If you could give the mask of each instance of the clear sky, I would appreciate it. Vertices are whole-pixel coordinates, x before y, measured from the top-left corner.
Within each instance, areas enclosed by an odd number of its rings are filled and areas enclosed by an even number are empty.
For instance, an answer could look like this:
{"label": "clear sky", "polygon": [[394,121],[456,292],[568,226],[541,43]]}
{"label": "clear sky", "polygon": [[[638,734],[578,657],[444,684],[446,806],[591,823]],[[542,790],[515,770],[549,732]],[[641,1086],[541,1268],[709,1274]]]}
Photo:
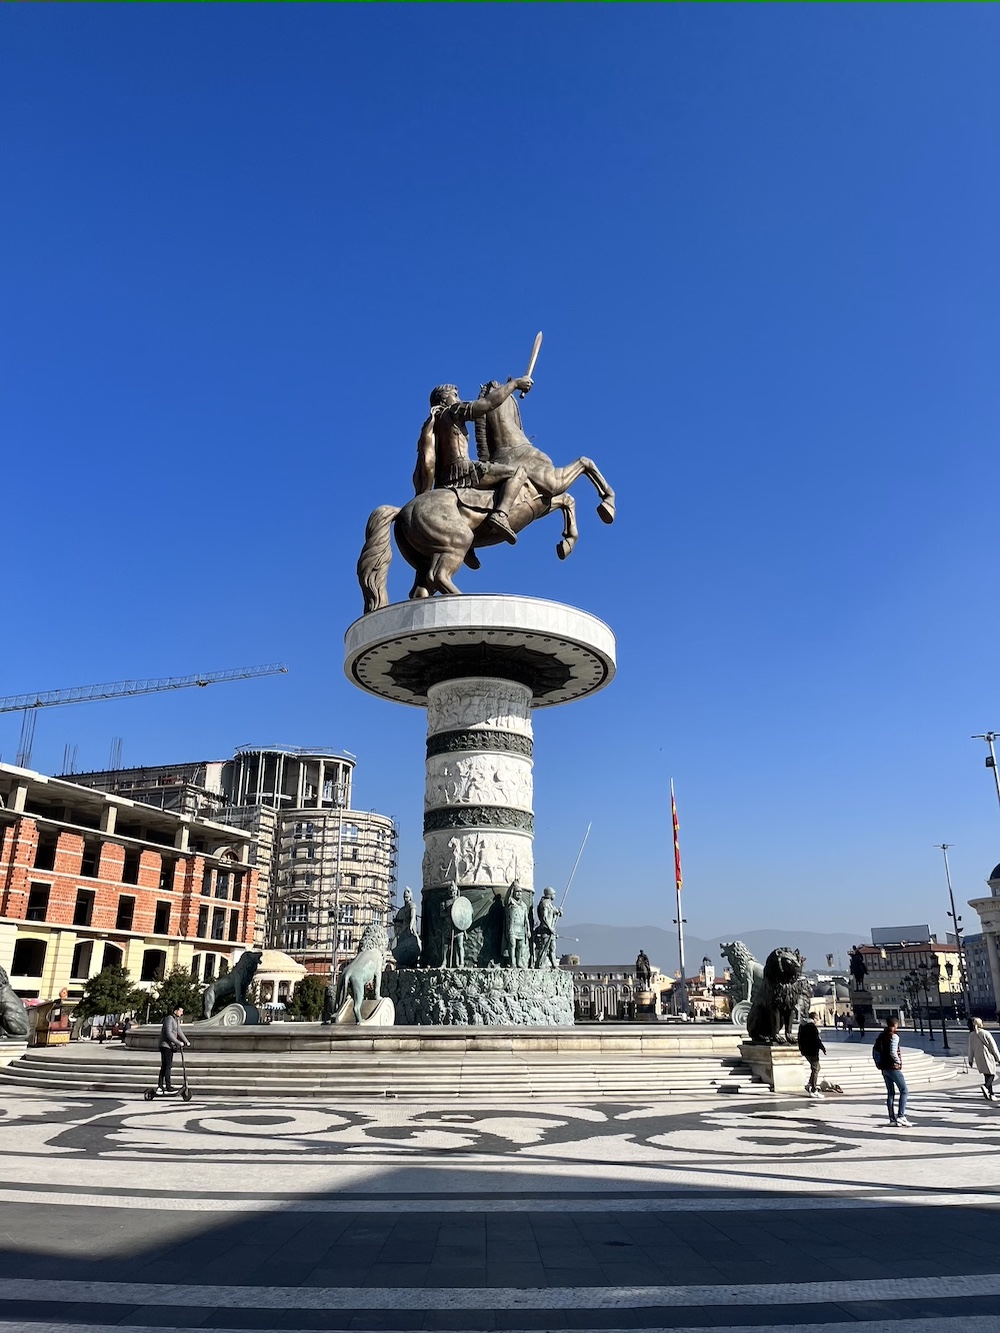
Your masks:
{"label": "clear sky", "polygon": [[[423,715],[360,695],[342,676],[342,633],[362,608],[353,570],[371,508],[405,501],[429,388],[453,380],[471,397],[485,379],[522,373],[535,331],[546,333],[524,427],[557,462],[591,454],[619,492],[618,523],[603,527],[586,483],[577,485],[582,539],[568,563],[555,559],[556,517],[460,576],[463,588],[563,599],[606,618],[619,638],[619,677],[600,697],[540,715],[536,728],[536,883],[564,884],[588,820],[594,827],[566,912],[574,920],[670,923],[673,912],[667,785],[674,776],[681,816],[689,928],[697,935],[756,926],[863,931],[873,924],[946,920],[939,841],[950,841],[959,896],[974,896],[1000,853],[1000,813],[975,733],[1000,724],[997,671],[1000,13],[994,6],[534,5],[81,6],[3,6],[0,19],[3,469],[2,693],[287,660],[288,677],[41,714],[34,764],[58,772],[66,742],[79,744],[79,767],[106,767],[112,736],[123,736],[126,764],[225,756],[242,743],[328,744],[358,754],[356,801],[401,821],[401,882],[419,883]],[[13,760],[19,720],[0,716],[0,752]],[[409,570],[395,558],[390,591],[405,597]]]}

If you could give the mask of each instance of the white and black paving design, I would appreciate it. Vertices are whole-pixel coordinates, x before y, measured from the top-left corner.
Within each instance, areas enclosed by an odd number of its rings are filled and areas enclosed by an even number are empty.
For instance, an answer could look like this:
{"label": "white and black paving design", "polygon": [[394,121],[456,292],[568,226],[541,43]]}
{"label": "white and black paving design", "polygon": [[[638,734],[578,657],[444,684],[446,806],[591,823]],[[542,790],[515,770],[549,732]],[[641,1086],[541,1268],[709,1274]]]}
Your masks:
{"label": "white and black paving design", "polygon": [[889,1129],[881,1098],[811,1102],[760,1096],[721,1103],[671,1097],[669,1104],[518,1107],[392,1104],[162,1103],[7,1092],[0,1097],[0,1333],[87,1333],[87,1329],[374,1330],[488,1331],[559,1329],[761,1329],[914,1333],[1000,1333],[1000,1108],[984,1102],[969,1079],[952,1091],[924,1091],[912,1100],[913,1129]]}

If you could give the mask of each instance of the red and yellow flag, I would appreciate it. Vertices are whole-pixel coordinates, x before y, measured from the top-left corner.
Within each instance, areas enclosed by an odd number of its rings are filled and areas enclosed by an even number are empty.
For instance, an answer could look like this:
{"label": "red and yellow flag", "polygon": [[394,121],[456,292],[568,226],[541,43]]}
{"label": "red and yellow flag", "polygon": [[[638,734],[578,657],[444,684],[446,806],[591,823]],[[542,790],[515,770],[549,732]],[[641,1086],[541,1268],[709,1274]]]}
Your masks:
{"label": "red and yellow flag", "polygon": [[679,839],[679,823],[672,779],[671,780],[670,787],[675,863],[675,874],[676,886],[679,891],[682,887],[682,872]]}

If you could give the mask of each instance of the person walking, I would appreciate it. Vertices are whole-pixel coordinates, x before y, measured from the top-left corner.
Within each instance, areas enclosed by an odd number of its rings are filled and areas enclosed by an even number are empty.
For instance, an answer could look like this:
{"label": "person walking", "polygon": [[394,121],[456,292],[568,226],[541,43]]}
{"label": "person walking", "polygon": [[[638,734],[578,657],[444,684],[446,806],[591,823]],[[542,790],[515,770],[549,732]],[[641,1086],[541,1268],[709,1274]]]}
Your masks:
{"label": "person walking", "polygon": [[[886,1086],[889,1122],[891,1126],[911,1127],[911,1122],[905,1116],[908,1094],[908,1088],[902,1072],[902,1062],[897,1019],[888,1019],[885,1027],[876,1040],[880,1058],[878,1065]],[[896,1106],[896,1096],[898,1092],[898,1110]]]}
{"label": "person walking", "polygon": [[818,1082],[820,1067],[819,1053],[827,1054],[814,1015],[810,1014],[807,1020],[800,1023],[797,1034],[797,1044],[799,1052],[810,1064],[810,1077],[804,1088],[808,1096],[817,1099],[823,1099],[823,1093],[819,1091]]}
{"label": "person walking", "polygon": [[1000,1051],[992,1034],[984,1028],[982,1018],[974,1017],[970,1020],[970,1028],[968,1050],[968,1063],[976,1068],[983,1076],[982,1092],[985,1099],[991,1101],[995,1100],[993,1085],[1000,1062]]}
{"label": "person walking", "polygon": [[844,1016],[844,1025],[849,1039],[853,1036],[854,1024],[854,1020],[852,1015],[849,1013]]}
{"label": "person walking", "polygon": [[166,1015],[161,1026],[159,1045],[161,1064],[158,1082],[158,1086],[163,1092],[170,1093],[174,1091],[171,1084],[171,1070],[174,1053],[184,1047],[191,1045],[181,1029],[181,1022],[184,1012],[183,1007],[177,1006],[171,1013]]}

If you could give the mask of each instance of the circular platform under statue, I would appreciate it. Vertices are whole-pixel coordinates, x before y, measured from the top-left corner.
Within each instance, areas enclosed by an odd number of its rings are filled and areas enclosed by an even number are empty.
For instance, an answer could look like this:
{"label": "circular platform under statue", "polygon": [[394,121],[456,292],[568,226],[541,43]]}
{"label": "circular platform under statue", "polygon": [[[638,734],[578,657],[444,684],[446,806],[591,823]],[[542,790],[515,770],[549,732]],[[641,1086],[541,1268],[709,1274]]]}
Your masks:
{"label": "circular platform under statue", "polygon": [[404,1025],[466,1026],[516,1026],[533,1027],[572,1026],[574,1019],[572,975],[555,969],[492,968],[407,969],[383,974],[382,991],[393,1001],[397,1023]]}

